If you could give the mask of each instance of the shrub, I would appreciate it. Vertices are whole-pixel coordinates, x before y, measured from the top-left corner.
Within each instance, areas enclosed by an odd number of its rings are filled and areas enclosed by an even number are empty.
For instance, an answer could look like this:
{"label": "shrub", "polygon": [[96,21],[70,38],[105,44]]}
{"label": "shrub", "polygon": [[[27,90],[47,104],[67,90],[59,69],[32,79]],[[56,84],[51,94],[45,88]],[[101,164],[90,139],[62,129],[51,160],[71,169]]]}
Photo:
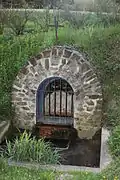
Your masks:
{"label": "shrub", "polygon": [[41,164],[54,164],[58,163],[59,157],[58,153],[54,149],[54,151],[52,150],[51,145],[49,142],[44,142],[44,140],[42,139],[36,140],[35,137],[31,137],[31,134],[29,134],[25,131],[20,137],[12,141],[14,142],[8,141],[6,141],[6,150],[2,150],[2,156],[5,157],[16,160],[17,161],[24,161],[37,162]]}
{"label": "shrub", "polygon": [[110,151],[113,157],[119,157],[120,155],[120,126],[116,126],[118,127],[115,127],[111,134],[111,136],[109,138],[108,142]]}

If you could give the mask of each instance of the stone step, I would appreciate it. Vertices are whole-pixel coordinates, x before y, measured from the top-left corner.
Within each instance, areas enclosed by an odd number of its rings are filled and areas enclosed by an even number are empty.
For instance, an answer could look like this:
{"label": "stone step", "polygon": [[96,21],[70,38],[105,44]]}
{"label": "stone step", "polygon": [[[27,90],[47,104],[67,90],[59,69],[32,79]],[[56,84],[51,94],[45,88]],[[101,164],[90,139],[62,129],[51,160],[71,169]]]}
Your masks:
{"label": "stone step", "polygon": [[51,66],[50,69],[50,71],[58,71],[58,66]]}

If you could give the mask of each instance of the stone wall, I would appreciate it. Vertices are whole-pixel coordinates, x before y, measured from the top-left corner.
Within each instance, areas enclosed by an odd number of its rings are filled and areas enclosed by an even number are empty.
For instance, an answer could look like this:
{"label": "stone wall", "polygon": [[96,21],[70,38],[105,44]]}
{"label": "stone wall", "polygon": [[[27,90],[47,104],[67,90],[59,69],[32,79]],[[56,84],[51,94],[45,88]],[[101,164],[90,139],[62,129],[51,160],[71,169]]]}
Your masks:
{"label": "stone wall", "polygon": [[51,76],[58,76],[64,78],[72,87],[75,93],[74,98],[74,126],[77,130],[80,138],[85,138],[89,139],[99,130],[101,126],[102,110],[102,93],[101,86],[95,72],[94,71],[89,62],[85,59],[81,53],[74,50],[68,47],[60,46],[56,46],[41,53],[36,56],[31,58],[27,63],[20,71],[14,82],[13,86],[12,95],[12,101],[15,108],[16,115],[13,121],[16,127],[21,128],[32,129],[36,122],[36,95],[38,87],[43,80]]}

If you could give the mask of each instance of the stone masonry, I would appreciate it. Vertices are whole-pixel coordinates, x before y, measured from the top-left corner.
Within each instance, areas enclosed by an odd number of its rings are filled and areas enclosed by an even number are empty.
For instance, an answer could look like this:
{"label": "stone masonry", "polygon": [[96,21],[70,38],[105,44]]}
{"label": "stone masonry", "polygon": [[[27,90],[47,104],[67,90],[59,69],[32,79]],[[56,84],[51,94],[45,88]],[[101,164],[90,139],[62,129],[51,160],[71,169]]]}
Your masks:
{"label": "stone masonry", "polygon": [[15,106],[15,110],[16,114],[15,118],[13,121],[16,127],[21,128],[28,129],[32,130],[36,123],[36,96],[37,90],[41,82],[45,79],[52,76],[58,76],[64,78],[72,87],[75,93],[74,98],[74,127],[77,129],[79,138],[84,138],[91,139],[96,132],[101,128],[102,108],[102,91],[100,83],[94,70],[90,64],[83,55],[79,52],[69,47],[61,46],[57,46],[46,50],[34,57],[29,60],[24,67],[22,67],[15,80],[13,86],[12,94],[12,98],[13,106]]}

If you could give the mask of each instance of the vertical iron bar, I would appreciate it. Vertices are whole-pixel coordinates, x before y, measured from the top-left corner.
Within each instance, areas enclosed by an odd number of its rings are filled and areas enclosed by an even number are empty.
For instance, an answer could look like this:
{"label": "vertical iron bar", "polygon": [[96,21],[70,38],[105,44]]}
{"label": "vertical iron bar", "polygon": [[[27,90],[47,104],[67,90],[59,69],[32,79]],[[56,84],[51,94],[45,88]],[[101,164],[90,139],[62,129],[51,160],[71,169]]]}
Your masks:
{"label": "vertical iron bar", "polygon": [[66,115],[67,118],[67,83],[66,86],[66,109],[65,107],[66,111],[65,113]]}
{"label": "vertical iron bar", "polygon": [[71,115],[73,118],[73,97],[74,93],[72,91],[71,98]]}
{"label": "vertical iron bar", "polygon": [[60,78],[60,116],[61,118],[62,108],[62,82]]}
{"label": "vertical iron bar", "polygon": [[54,116],[56,116],[56,80],[54,80]]}
{"label": "vertical iron bar", "polygon": [[[43,116],[45,116],[45,95],[46,91],[44,91],[43,94]],[[43,90],[44,88],[45,90],[45,83],[44,83],[43,87],[44,86]]]}
{"label": "vertical iron bar", "polygon": [[56,42],[58,39],[58,23],[56,15],[56,12],[54,15],[54,20],[55,30]]}
{"label": "vertical iron bar", "polygon": [[49,93],[48,91],[49,97],[49,117],[51,113],[51,84],[49,79]]}

